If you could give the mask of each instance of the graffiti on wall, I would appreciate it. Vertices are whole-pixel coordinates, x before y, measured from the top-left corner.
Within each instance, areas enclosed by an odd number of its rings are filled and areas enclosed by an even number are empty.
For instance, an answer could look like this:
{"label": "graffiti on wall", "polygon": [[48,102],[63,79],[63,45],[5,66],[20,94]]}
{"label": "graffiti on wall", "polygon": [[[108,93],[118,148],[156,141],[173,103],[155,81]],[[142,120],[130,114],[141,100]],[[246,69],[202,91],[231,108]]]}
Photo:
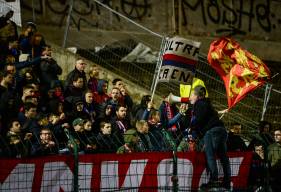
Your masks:
{"label": "graffiti on wall", "polygon": [[197,14],[196,22],[203,23],[204,26],[216,25],[215,33],[219,33],[228,32],[232,35],[238,34],[245,35],[249,33],[253,32],[254,29],[258,29],[266,33],[269,33],[281,26],[281,17],[278,18],[276,14],[272,9],[271,11],[272,6],[271,5],[272,1],[270,0],[207,0],[182,0],[183,25],[186,26],[190,25],[192,22],[192,18],[189,17],[190,13]]}
{"label": "graffiti on wall", "polygon": [[[94,20],[91,18],[97,18],[103,14],[103,13],[108,11],[103,8],[92,0],[75,0],[73,6],[73,13],[71,16],[72,25],[73,23],[79,31],[82,24],[94,27],[98,27],[100,23],[99,23],[98,19]],[[118,2],[111,0],[102,0],[100,2],[106,5],[110,8],[117,11],[130,18],[141,21],[143,18],[151,16],[151,5],[150,0],[120,0]],[[36,5],[32,6],[29,0],[22,0],[22,8],[32,12],[34,8],[35,14],[39,15],[43,15],[43,7],[45,6],[46,11],[51,12],[49,13],[54,14],[58,17],[56,20],[58,25],[61,26],[63,25],[66,17],[67,17],[69,9],[69,5],[67,0],[45,0],[45,5],[43,5],[43,0],[36,1]],[[120,21],[120,17],[114,13],[114,18],[118,21]]]}

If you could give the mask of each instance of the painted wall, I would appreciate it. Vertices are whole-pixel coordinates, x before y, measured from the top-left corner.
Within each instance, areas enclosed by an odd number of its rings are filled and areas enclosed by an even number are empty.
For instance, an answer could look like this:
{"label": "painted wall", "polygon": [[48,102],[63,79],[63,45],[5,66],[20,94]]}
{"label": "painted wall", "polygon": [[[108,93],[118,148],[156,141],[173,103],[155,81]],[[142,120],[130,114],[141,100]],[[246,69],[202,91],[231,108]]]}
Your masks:
{"label": "painted wall", "polygon": [[[252,39],[281,40],[281,1],[277,0],[179,0],[181,9],[179,11],[179,19],[181,22],[181,33],[191,35],[202,35],[215,36],[223,34],[230,34],[242,36]],[[173,0],[103,0],[102,2],[114,10],[118,11],[124,15],[145,26],[155,31],[162,33],[172,32],[172,14],[173,10],[172,5]],[[112,23],[119,23],[116,28],[128,29],[123,19],[113,13],[109,17],[109,12],[97,4],[92,0],[74,0],[72,24],[78,28],[85,27],[95,27],[101,29],[107,29],[109,26],[103,20],[110,18]],[[38,0],[34,1],[35,13],[37,17],[40,16],[39,21],[60,26],[64,25],[68,10],[67,0]],[[32,0],[22,0],[21,3],[24,13],[29,12],[29,14],[24,14],[24,20],[28,20],[32,11]]]}
{"label": "painted wall", "polygon": [[281,40],[281,1],[273,0],[182,0],[183,32],[190,34],[198,35],[199,34],[212,36],[215,35],[219,35],[228,33],[234,35],[250,39]]}

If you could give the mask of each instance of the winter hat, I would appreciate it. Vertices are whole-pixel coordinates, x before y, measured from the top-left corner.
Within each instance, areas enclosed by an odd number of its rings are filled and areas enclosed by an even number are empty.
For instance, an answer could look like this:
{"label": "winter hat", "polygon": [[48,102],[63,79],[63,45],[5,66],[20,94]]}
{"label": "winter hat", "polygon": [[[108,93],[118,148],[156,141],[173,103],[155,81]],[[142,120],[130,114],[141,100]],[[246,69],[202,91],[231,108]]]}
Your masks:
{"label": "winter hat", "polygon": [[84,121],[82,118],[76,118],[72,123],[73,127],[81,124],[85,122]]}
{"label": "winter hat", "polygon": [[127,130],[124,134],[124,142],[127,143],[131,143],[134,137],[137,137],[137,131],[134,129],[131,129]]}

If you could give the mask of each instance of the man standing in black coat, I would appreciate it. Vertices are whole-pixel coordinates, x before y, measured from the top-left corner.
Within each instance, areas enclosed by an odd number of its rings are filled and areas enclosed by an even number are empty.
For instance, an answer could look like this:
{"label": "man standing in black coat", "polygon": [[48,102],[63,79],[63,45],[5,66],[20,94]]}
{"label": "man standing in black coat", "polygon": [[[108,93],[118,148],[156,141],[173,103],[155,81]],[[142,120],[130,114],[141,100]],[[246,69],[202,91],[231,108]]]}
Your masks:
{"label": "man standing in black coat", "polygon": [[47,92],[51,85],[52,81],[54,81],[58,80],[58,75],[61,75],[62,73],[62,69],[52,57],[51,59],[51,55],[52,51],[50,46],[48,45],[47,45],[43,48],[42,55],[43,56],[47,56],[46,58],[42,59],[41,58],[39,76],[40,80],[42,93],[47,93]]}
{"label": "man standing in black coat", "polygon": [[[191,130],[196,132],[201,139],[202,137],[204,144],[204,150],[206,155],[207,165],[210,172],[210,181],[206,184],[208,188],[219,187],[223,187],[230,190],[230,178],[231,172],[229,159],[226,154],[227,150],[226,142],[227,140],[227,132],[222,121],[219,120],[218,114],[213,107],[210,102],[208,98],[205,98],[206,93],[206,89],[202,86],[196,86],[190,97],[190,102],[193,106],[192,116],[191,121]],[[222,164],[224,174],[223,183],[220,183],[218,177],[218,170],[216,160],[216,156],[218,156]]]}
{"label": "man standing in black coat", "polygon": [[78,75],[79,76],[83,78],[83,88],[81,89],[86,90],[87,86],[87,80],[86,76],[85,69],[87,65],[83,59],[82,58],[78,58],[75,65],[75,69],[70,72],[67,76],[65,83],[65,87],[69,87],[68,86],[73,84],[74,78],[74,77]]}

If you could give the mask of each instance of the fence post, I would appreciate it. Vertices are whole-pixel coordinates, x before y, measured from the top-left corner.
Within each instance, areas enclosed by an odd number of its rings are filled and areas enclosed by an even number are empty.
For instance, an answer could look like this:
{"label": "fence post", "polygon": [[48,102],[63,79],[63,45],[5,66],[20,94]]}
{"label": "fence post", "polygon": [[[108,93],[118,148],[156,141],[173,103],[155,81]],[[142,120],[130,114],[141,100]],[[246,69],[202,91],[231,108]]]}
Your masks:
{"label": "fence post", "polygon": [[79,177],[78,173],[79,167],[78,169],[79,163],[79,158],[78,149],[78,145],[75,140],[73,136],[71,135],[73,134],[70,134],[68,129],[66,127],[64,130],[67,136],[70,141],[70,144],[74,145],[73,146],[74,159],[74,163],[73,180],[73,192],[78,192],[79,190]]}
{"label": "fence post", "polygon": [[177,148],[175,147],[173,147],[173,174],[172,178],[173,186],[173,192],[177,192],[178,190],[178,171],[177,166],[178,168],[177,163],[178,165],[177,158]]}
{"label": "fence post", "polygon": [[67,19],[66,24],[65,30],[63,43],[62,47],[64,48],[66,47],[66,43],[69,29],[71,16],[73,7],[74,0],[69,0],[69,7]]}
{"label": "fence post", "polygon": [[173,192],[177,192],[178,190],[178,171],[177,166],[178,168],[177,163],[177,147],[172,135],[168,131],[163,128],[162,127],[162,131],[161,131],[168,143],[168,145],[172,147],[173,159],[173,174],[171,178],[171,179],[173,186],[172,185],[173,189]]}
{"label": "fence post", "polygon": [[72,188],[74,188],[74,192],[78,192],[79,190],[79,185],[78,181],[79,177],[78,172],[79,168],[78,170],[79,162],[78,150],[78,146],[77,144],[72,137],[74,148],[74,176],[73,183],[74,187]]}

